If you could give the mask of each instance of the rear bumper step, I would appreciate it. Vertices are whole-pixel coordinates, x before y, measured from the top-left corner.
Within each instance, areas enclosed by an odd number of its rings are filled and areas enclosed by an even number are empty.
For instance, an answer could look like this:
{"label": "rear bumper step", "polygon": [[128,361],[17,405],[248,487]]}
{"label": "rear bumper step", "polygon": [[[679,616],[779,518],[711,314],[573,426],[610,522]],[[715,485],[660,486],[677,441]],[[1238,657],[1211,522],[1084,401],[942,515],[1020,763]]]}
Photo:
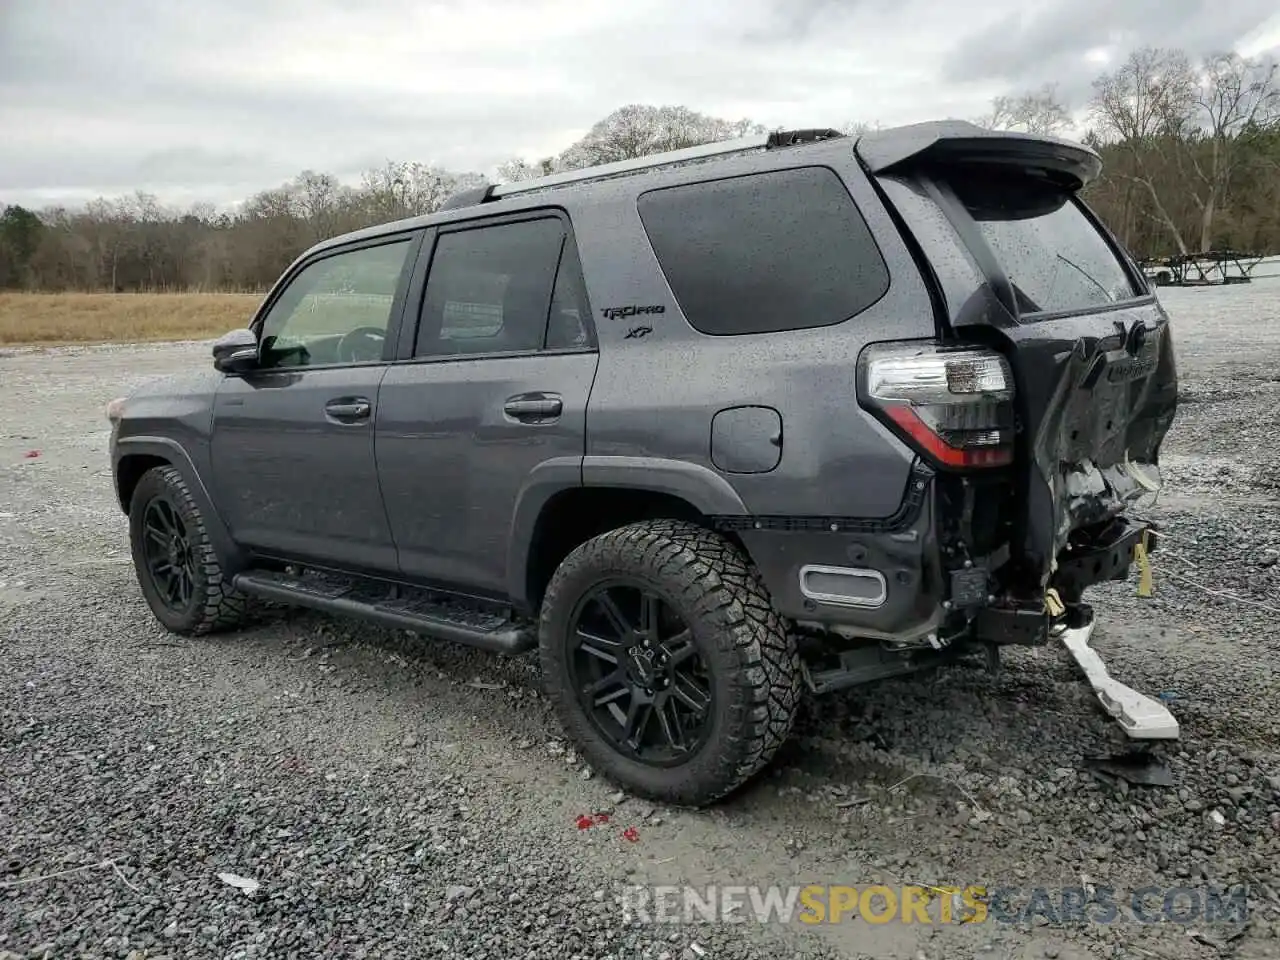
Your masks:
{"label": "rear bumper step", "polygon": [[244,593],[270,600],[354,618],[385,627],[411,630],[439,640],[452,641],[498,653],[519,654],[532,648],[537,643],[533,628],[518,625],[497,615],[440,603],[417,593],[395,599],[367,595],[351,582],[338,579],[303,577],[267,571],[251,571],[239,574],[233,580],[234,587]]}

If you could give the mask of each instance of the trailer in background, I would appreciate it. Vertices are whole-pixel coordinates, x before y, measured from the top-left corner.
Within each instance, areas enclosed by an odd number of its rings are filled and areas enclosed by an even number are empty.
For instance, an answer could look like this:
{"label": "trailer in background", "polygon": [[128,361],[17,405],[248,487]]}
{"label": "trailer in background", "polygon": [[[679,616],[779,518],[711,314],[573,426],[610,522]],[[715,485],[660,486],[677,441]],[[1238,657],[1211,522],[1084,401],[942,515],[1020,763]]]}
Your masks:
{"label": "trailer in background", "polygon": [[1219,250],[1160,258],[1148,258],[1138,262],[1147,277],[1155,282],[1157,286],[1195,286],[1216,285],[1251,282],[1253,269],[1263,260],[1263,255],[1231,250]]}

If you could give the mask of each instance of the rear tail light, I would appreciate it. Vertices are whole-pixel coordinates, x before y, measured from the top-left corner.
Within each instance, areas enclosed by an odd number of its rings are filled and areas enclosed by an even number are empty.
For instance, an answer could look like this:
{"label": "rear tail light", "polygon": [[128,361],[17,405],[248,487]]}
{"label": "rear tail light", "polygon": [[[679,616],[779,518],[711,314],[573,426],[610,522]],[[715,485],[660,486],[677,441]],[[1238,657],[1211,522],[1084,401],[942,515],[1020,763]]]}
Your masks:
{"label": "rear tail light", "polygon": [[985,348],[952,348],[931,344],[900,344],[868,347],[860,359],[859,391],[863,405],[903,435],[904,439],[940,466],[954,468],[1001,467],[1012,462],[1014,447],[1014,382],[1009,364],[1001,354]]}

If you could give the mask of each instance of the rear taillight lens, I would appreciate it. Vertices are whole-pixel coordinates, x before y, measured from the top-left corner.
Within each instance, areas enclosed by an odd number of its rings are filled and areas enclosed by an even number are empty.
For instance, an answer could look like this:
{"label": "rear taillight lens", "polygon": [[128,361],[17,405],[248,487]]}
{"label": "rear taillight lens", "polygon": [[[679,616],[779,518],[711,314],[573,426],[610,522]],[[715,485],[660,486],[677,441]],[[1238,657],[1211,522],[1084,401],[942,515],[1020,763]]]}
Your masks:
{"label": "rear taillight lens", "polygon": [[952,468],[998,467],[1012,463],[1014,450],[1014,382],[1009,364],[1001,354],[985,348],[954,348],[931,344],[898,344],[869,346],[860,359],[859,393],[862,404],[892,426],[921,452],[941,466]]}

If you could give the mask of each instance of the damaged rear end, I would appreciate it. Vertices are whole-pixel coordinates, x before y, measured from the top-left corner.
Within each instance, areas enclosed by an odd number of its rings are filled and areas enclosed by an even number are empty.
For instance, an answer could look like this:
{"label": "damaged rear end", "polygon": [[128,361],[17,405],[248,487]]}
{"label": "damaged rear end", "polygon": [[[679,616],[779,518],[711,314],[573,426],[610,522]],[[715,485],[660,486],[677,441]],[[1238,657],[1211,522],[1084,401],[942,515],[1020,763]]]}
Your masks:
{"label": "damaged rear end", "polygon": [[932,289],[938,334],[936,342],[867,349],[861,361],[862,403],[938,467],[939,537],[954,629],[962,627],[993,643],[1043,643],[1056,617],[1078,610],[1084,589],[1095,582],[1126,578],[1138,544],[1155,547],[1152,532],[1130,509],[1137,499],[1160,488],[1159,452],[1177,406],[1177,377],[1169,320],[1136,265],[1078,196],[1102,168],[1098,155],[1078,144],[1050,138],[988,131],[969,124],[946,121],[864,136],[857,145],[859,159],[894,215]]}

